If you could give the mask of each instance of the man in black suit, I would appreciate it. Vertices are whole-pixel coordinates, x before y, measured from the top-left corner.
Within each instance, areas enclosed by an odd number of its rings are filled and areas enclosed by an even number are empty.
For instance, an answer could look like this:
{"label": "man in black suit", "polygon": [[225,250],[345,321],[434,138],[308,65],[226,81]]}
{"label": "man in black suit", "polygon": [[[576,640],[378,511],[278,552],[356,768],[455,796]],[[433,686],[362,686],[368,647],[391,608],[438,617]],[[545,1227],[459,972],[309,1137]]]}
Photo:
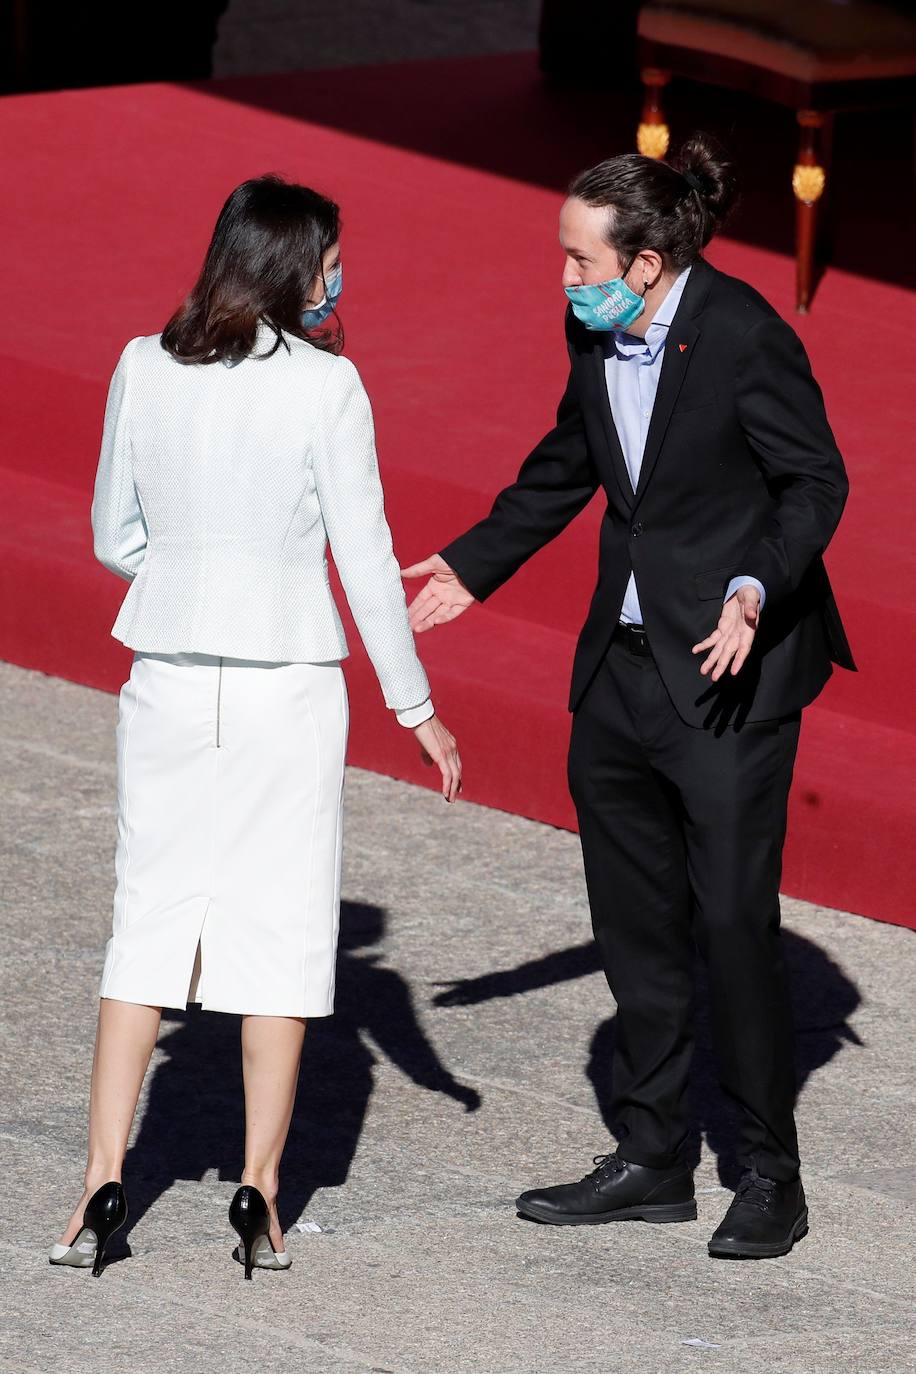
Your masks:
{"label": "man in black suit", "polygon": [[793,331],[751,287],[710,267],[700,253],[729,209],[733,184],[730,168],[708,139],[687,143],[675,165],[630,154],[612,159],[575,178],[560,217],[570,375],[554,429],[539,443],[483,521],[404,576],[430,576],[410,610],[417,632],[444,623],[491,594],[602,490],[608,504],[601,527],[598,582],[578,644],[572,676],[569,782],[577,810],[594,931],[618,1010],[613,1078],[618,1147],[580,1182],[532,1190],[517,1199],[522,1214],[553,1224],[588,1224],[627,1218],[664,1222],[696,1217],[693,1178],[682,1157],[688,1126],[685,1101],[690,1058],[693,951],[698,946],[708,968],[712,1018],[722,1085],[741,1107],[745,1169],[732,1204],[708,1245],[713,1256],[762,1257],[786,1253],[808,1227],[794,1119],[793,1034],[780,942],[778,892],[788,799],[802,710],[821,690],[835,663],[855,668],[821,558],[846,503],[847,480],[804,349]]}

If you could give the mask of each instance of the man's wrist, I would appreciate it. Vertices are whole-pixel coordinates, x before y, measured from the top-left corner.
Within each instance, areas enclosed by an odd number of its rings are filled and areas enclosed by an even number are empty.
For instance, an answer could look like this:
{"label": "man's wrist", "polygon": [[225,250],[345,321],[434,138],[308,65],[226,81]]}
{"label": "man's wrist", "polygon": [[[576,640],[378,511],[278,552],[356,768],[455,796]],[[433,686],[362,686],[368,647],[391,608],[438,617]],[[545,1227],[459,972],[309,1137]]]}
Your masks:
{"label": "man's wrist", "polygon": [[465,562],[458,547],[468,536],[467,534],[459,537],[445,548],[438,551],[438,555],[445,563],[449,570],[476,601],[481,603],[487,599],[495,587],[470,585],[474,580],[474,575],[461,565]]}
{"label": "man's wrist", "polygon": [[765,588],[759,580],[749,575],[740,575],[731,579],[726,589],[724,601],[728,601],[742,586],[752,586],[757,589],[760,599],[759,611],[762,611],[766,598]]}

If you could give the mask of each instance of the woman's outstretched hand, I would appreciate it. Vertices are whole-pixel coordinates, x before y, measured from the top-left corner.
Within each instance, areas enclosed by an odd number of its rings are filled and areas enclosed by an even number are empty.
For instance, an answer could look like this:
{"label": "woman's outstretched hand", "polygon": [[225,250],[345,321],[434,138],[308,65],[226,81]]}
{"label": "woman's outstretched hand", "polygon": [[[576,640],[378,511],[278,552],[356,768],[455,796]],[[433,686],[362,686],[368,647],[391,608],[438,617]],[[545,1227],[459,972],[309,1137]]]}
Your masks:
{"label": "woman's outstretched hand", "polygon": [[440,555],[436,554],[425,560],[400,571],[404,579],[428,577],[429,581],[409,606],[409,617],[411,628],[415,633],[420,633],[454,619],[476,600]]}
{"label": "woman's outstretched hand", "polygon": [[454,802],[461,791],[461,763],[455,739],[437,717],[434,715],[414,728],[415,735],[420,745],[421,755],[425,764],[438,766],[442,776],[442,794],[448,802]]}

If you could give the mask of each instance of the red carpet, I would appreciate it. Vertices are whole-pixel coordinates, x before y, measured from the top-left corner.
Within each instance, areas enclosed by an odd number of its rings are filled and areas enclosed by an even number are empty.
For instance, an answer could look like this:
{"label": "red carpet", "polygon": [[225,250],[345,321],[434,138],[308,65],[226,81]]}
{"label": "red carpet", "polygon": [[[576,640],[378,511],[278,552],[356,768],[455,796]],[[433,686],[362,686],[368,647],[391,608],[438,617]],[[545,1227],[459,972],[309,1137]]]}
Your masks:
{"label": "red carpet", "polygon": [[[7,197],[0,474],[0,658],[112,691],[125,679],[130,655],[107,634],[125,587],[92,559],[88,514],[107,379],[125,340],[158,330],[196,273],[218,206],[238,180],[275,169],[330,191],[344,206],[347,343],[374,400],[389,512],[400,557],[406,564],[433,550],[478,516],[548,424],[565,375],[555,185],[601,152],[628,147],[635,104],[623,97],[603,119],[614,128],[578,130],[569,97],[545,92],[528,57],[242,80],[204,87],[144,86],[9,98],[0,102],[0,157]],[[721,241],[710,256],[717,265],[751,281],[800,327],[853,481],[851,503],[827,560],[861,672],[836,675],[803,726],[783,886],[791,894],[898,923],[913,923],[916,744],[910,701],[916,654],[916,614],[910,604],[916,483],[909,457],[907,376],[913,374],[914,295],[903,287],[832,270],[821,285],[812,315],[798,323],[791,313],[792,263],[768,247],[791,223],[791,203],[783,199],[745,218],[742,238]],[[595,574],[597,503],[485,607],[419,641],[441,713],[461,741],[468,798],[565,826],[573,825],[565,787],[566,693],[573,646]],[[428,783],[409,736],[390,721],[356,636],[351,632],[352,762]],[[861,223],[840,226],[842,262],[862,243]]]}

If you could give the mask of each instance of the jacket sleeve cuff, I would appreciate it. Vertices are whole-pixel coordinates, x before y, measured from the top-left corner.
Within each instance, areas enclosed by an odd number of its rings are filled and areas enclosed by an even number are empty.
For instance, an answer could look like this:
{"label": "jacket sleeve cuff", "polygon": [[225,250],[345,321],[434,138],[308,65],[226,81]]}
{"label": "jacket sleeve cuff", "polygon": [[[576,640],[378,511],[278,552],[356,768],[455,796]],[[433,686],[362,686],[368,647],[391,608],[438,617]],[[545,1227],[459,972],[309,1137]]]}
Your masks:
{"label": "jacket sleeve cuff", "polygon": [[763,584],[757,579],[748,575],[741,575],[731,579],[726,589],[724,601],[730,599],[741,586],[750,585],[757,589],[760,597],[760,603],[759,610],[762,611],[766,600],[766,593]]}
{"label": "jacket sleeve cuff", "polygon": [[500,585],[499,581],[492,585],[479,582],[467,568],[462,566],[465,562],[462,552],[462,544],[465,537],[463,534],[443,549],[438,551],[439,556],[443,559],[476,601],[483,603]]}
{"label": "jacket sleeve cuff", "polygon": [[429,719],[436,713],[431,698],[421,704],[410,708],[399,709],[395,712],[398,722],[407,728],[413,728]]}

